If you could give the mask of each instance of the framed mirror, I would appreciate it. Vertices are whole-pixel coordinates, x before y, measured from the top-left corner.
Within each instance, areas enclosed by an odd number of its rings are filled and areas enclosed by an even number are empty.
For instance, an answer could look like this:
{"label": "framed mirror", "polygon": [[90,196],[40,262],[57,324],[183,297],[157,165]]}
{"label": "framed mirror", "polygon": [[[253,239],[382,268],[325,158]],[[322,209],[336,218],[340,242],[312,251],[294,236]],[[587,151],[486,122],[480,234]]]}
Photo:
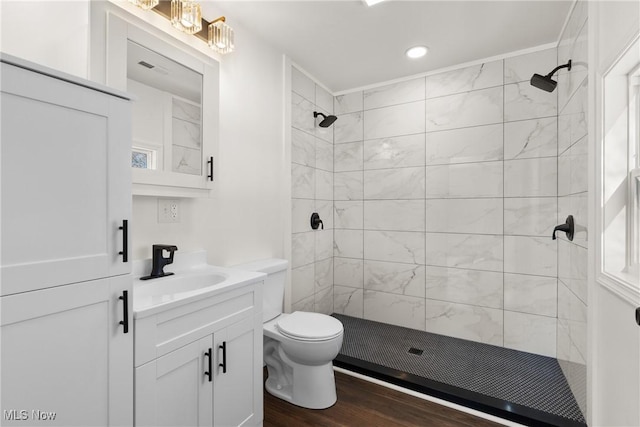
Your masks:
{"label": "framed mirror", "polygon": [[214,172],[218,148],[218,63],[161,32],[147,31],[115,15],[109,15],[107,34],[107,84],[124,90],[133,95],[131,167],[132,165],[133,194],[142,195],[181,197],[208,197],[215,184]]}

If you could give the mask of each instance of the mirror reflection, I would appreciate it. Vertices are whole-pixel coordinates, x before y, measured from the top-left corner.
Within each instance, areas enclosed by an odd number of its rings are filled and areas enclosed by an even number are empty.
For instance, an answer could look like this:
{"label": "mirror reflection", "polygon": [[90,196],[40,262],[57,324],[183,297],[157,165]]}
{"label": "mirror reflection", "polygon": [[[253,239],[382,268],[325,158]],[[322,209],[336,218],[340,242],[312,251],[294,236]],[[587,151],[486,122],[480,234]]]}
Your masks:
{"label": "mirror reflection", "polygon": [[133,143],[131,165],[135,168],[170,171],[201,176],[202,170],[202,75],[195,71],[128,39],[127,54],[127,90],[136,96],[137,100],[133,104],[133,116],[132,125]]}

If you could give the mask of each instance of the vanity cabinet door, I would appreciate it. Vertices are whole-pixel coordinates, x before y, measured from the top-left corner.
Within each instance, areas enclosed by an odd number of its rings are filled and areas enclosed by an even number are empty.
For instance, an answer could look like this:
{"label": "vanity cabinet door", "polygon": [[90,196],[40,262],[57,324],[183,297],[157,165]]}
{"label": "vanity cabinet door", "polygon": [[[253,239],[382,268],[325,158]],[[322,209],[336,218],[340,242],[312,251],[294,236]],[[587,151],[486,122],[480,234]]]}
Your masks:
{"label": "vanity cabinet door", "polygon": [[240,426],[261,425],[263,410],[262,393],[262,313],[234,324],[214,334],[214,338],[216,353],[216,362],[214,384],[214,426]]}
{"label": "vanity cabinet door", "polygon": [[213,340],[211,335],[205,337],[135,369],[135,406],[136,410],[135,421],[135,426],[213,426],[212,403],[213,378],[209,379],[209,366],[213,366]]}
{"label": "vanity cabinet door", "polygon": [[124,261],[126,237],[120,227],[131,217],[130,124],[130,102],[122,98],[3,62],[1,66],[0,102],[1,120],[1,219],[2,239],[0,296],[130,273],[130,263]]}
{"label": "vanity cabinet door", "polygon": [[[1,324],[0,329],[2,354],[1,363],[2,380],[1,387],[3,425],[87,426],[91,425],[112,426],[130,426],[133,421],[133,336],[131,328],[125,335],[123,326],[124,301],[119,299],[125,290],[131,296],[131,277],[127,275],[105,279],[0,297]],[[128,322],[131,327],[131,301],[128,301]]]}

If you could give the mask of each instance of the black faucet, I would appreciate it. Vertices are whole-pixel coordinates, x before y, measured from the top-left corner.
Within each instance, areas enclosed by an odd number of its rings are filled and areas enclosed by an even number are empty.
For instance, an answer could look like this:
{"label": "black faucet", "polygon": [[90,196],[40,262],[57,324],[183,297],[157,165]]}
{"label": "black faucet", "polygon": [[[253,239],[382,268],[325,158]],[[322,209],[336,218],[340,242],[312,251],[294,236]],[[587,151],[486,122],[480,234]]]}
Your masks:
{"label": "black faucet", "polygon": [[552,238],[554,241],[556,238],[556,232],[561,231],[566,233],[568,240],[572,241],[574,236],[574,219],[572,215],[569,215],[566,220],[565,224],[562,224],[555,227],[553,231]]}
{"label": "black faucet", "polygon": [[[173,263],[174,252],[178,250],[177,246],[173,245],[168,245],[156,244],[152,246],[152,270],[149,276],[141,277],[140,280],[145,280],[163,277],[175,274],[171,272],[164,273],[163,269],[165,266]],[[163,251],[168,251],[170,256],[166,258],[163,257]]]}

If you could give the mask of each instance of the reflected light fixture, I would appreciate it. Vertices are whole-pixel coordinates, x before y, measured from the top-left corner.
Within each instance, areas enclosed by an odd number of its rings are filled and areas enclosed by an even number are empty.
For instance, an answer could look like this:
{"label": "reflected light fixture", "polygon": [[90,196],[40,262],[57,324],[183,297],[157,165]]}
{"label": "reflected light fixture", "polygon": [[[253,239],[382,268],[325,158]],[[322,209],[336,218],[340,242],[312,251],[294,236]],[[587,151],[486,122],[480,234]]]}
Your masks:
{"label": "reflected light fixture", "polygon": [[202,28],[201,6],[197,1],[171,0],[171,22],[173,26],[188,34],[194,34],[200,32]]}
{"label": "reflected light fixture", "polygon": [[129,0],[129,2],[139,7],[144,10],[150,10],[159,4],[159,0]]}
{"label": "reflected light fixture", "polygon": [[383,2],[385,0],[363,0],[367,6],[372,6],[379,3]]}
{"label": "reflected light fixture", "polygon": [[225,54],[234,51],[234,31],[230,26],[226,24],[226,18],[223,16],[212,21],[208,27],[208,43],[210,47],[218,53]]}
{"label": "reflected light fixture", "polygon": [[426,55],[428,51],[428,48],[424,46],[415,46],[410,48],[405,52],[406,56],[412,59],[415,59],[420,58]]}

